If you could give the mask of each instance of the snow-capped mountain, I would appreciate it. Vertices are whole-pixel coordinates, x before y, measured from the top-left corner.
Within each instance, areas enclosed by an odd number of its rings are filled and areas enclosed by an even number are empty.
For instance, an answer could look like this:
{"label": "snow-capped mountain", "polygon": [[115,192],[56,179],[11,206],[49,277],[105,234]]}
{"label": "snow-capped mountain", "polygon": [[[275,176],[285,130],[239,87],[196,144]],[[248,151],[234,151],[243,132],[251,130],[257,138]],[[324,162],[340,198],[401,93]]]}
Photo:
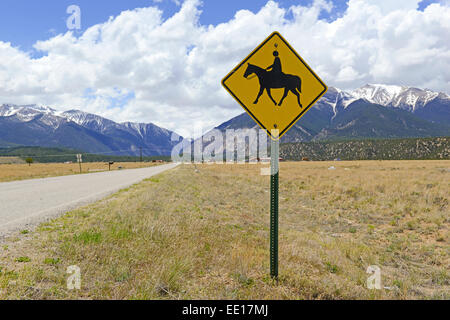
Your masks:
{"label": "snow-capped mountain", "polygon": [[89,113],[78,110],[68,110],[60,114],[68,120],[73,122],[79,125],[102,133],[106,131],[111,126],[119,128],[120,124],[113,121],[94,114]]}
{"label": "snow-capped mountain", "polygon": [[450,121],[450,97],[447,93],[435,92],[430,90],[404,86],[376,84],[367,84],[354,90],[346,91],[331,87],[324,96],[314,107],[322,110],[327,108],[331,108],[333,113],[333,119],[340,112],[357,100],[362,99],[370,103],[392,108],[396,108],[408,111],[426,120],[448,124]]}
{"label": "snow-capped mountain", "polygon": [[[38,115],[51,122],[55,122],[55,120],[63,120],[59,116],[57,111],[49,107],[37,105],[26,105],[22,106],[10,105],[4,105],[0,107],[0,117],[6,117],[15,116],[19,120],[24,122],[33,120]],[[52,118],[58,118],[56,119],[50,119]]]}
{"label": "snow-capped mountain", "polygon": [[[290,142],[355,138],[380,138],[450,136],[450,98],[448,94],[435,92],[428,90],[402,86],[369,84],[357,89],[346,91],[331,87],[312,109],[283,137],[282,142]],[[126,122],[118,123],[100,116],[78,110],[58,111],[47,106],[37,105],[18,106],[14,105],[0,105],[0,142],[4,144],[14,144],[34,146],[60,146],[83,150],[94,153],[138,155],[142,146],[144,155],[169,155],[176,142],[171,141],[172,132],[152,124]],[[257,125],[248,115],[243,114],[216,127],[221,130],[232,129],[251,128]]]}
{"label": "snow-capped mountain", "polygon": [[[280,141],[285,142],[293,142],[323,140],[365,138],[394,138],[417,137],[450,136],[450,99],[449,95],[421,89],[401,86],[369,84],[355,90],[345,91],[331,86],[327,92],[290,130]],[[244,129],[257,127],[256,123],[246,114],[242,114],[216,127],[222,131],[229,129]]]}
{"label": "snow-capped mountain", "polygon": [[[426,105],[430,102],[436,99],[446,100],[450,100],[449,94],[436,92],[426,89],[421,89],[412,87],[391,85],[375,84],[367,84],[352,91],[345,91],[334,88],[330,88],[327,94],[335,97],[334,102],[339,105],[340,103],[344,108],[354,101],[360,99],[364,99],[372,103],[390,107],[398,107],[413,112]],[[331,93],[335,90],[335,94]]]}
{"label": "snow-capped mountain", "polygon": [[351,92],[352,96],[358,99],[363,98],[370,102],[385,106],[398,107],[412,111],[424,106],[429,102],[439,97],[442,99],[450,99],[450,96],[444,93],[440,93],[429,90],[403,86],[375,84],[368,84]]}
{"label": "snow-capped mountain", "polygon": [[0,106],[0,140],[23,145],[56,146],[69,147],[96,153],[135,155],[139,154],[141,146],[144,155],[169,155],[175,142],[171,141],[172,132],[150,123],[146,124],[129,122],[123,123],[118,123],[100,116],[78,110],[58,111],[49,107],[40,105],[29,105],[21,106],[6,104]]}

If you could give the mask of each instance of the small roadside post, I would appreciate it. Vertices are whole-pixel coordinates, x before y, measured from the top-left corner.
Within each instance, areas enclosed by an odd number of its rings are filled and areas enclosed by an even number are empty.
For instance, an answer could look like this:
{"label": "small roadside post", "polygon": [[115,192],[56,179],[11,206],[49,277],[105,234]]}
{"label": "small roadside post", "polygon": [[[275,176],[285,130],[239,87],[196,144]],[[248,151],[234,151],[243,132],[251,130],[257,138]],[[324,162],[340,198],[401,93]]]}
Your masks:
{"label": "small roadside post", "polygon": [[77,162],[79,163],[79,167],[80,173],[82,173],[82,169],[81,165],[82,161],[82,154],[77,154]]}
{"label": "small roadside post", "polygon": [[222,80],[222,85],[229,93],[245,110],[261,128],[265,130],[271,139],[270,202],[270,274],[273,279],[278,279],[278,236],[279,214],[279,147],[280,139],[327,91],[326,85],[282,36],[279,32],[273,32]]}

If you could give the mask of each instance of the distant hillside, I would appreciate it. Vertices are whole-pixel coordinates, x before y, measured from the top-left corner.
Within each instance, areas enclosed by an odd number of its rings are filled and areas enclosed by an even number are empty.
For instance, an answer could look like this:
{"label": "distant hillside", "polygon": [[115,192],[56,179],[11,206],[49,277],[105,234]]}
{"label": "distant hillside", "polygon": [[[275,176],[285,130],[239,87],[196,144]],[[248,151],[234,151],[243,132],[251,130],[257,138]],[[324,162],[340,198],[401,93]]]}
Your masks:
{"label": "distant hillside", "polygon": [[[450,96],[446,94],[408,87],[379,85],[367,85],[349,92],[330,87],[327,92],[281,139],[281,143],[307,142],[311,141],[352,140],[366,138],[370,139],[435,137],[450,136]],[[224,132],[228,129],[240,129],[259,128],[254,121],[248,114],[244,113],[219,125],[216,129]]]}
{"label": "distant hillside", "polygon": [[345,141],[288,143],[280,145],[280,156],[288,160],[300,160],[303,158],[307,158],[311,160],[332,160],[336,159],[347,160],[414,160],[437,159],[450,159],[450,137],[440,137],[438,138],[421,138],[399,139],[384,139],[362,140]]}
{"label": "distant hillside", "polygon": [[14,147],[19,145],[12,143],[11,143],[4,140],[0,139],[0,148],[9,147]]}
{"label": "distant hillside", "polygon": [[387,108],[380,105],[369,103],[362,99],[354,102],[349,105],[344,112],[340,112],[334,118],[331,126],[322,130],[313,140],[333,140],[349,138],[357,139],[362,137],[367,138],[397,138],[420,137],[433,137],[446,136],[450,134],[450,127],[444,124],[431,122],[420,118],[410,112],[397,108]]}
{"label": "distant hillside", "polygon": [[[361,99],[353,102],[348,105],[345,110],[342,110],[335,115],[328,109],[324,107],[323,102],[319,101],[316,106],[310,109],[281,139],[281,143],[287,143],[311,141],[322,141],[369,138],[367,139],[433,137],[450,136],[450,124],[429,121],[421,118],[411,112],[402,109],[382,106]],[[244,113],[218,126],[217,129],[224,132],[228,129],[238,129],[259,128],[254,120],[248,114]]]}
{"label": "distant hillside", "polygon": [[[83,162],[105,162],[109,161],[122,162],[135,162],[140,161],[140,157],[134,156],[116,156],[105,154],[93,154],[85,153],[82,151],[72,149],[60,148],[30,147],[13,147],[9,148],[0,148],[0,157],[17,157],[24,159],[31,157],[35,162],[44,163],[48,163],[65,162],[69,161],[76,162],[76,154],[83,154]],[[166,156],[151,156],[153,157],[144,156],[143,161],[161,160],[170,161],[170,157]]]}
{"label": "distant hillside", "polygon": [[28,146],[61,147],[82,150],[89,153],[106,153],[122,156],[139,156],[141,148],[144,155],[150,156],[163,155],[170,155],[173,147],[178,141],[172,141],[173,132],[157,126],[151,123],[117,123],[97,115],[84,112],[78,110],[58,111],[46,106],[32,105],[20,106],[16,105],[6,104],[0,106],[0,147],[8,147],[16,145]]}

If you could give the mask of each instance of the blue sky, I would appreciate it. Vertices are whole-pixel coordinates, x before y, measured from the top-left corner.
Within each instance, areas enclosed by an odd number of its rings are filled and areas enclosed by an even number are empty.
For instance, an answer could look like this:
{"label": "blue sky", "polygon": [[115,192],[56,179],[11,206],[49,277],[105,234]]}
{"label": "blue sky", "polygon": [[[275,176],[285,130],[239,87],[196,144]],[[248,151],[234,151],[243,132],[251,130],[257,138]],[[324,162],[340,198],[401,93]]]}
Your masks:
{"label": "blue sky", "polygon": [[[73,4],[78,5],[82,11],[82,31],[91,26],[108,20],[109,16],[116,16],[124,10],[150,6],[157,6],[163,10],[163,17],[168,18],[179,10],[179,5],[173,0],[154,1],[150,0],[74,0],[40,0],[36,1],[24,0],[1,0],[0,5],[0,41],[9,42],[14,46],[26,51],[32,50],[32,45],[39,40],[45,40],[57,34],[66,32],[67,7]],[[206,25],[211,24],[215,25],[231,20],[238,10],[245,9],[256,12],[267,3],[267,0],[203,0],[203,13],[200,18],[200,23]],[[328,14],[325,10],[321,14],[321,18],[328,20],[334,19],[347,9],[347,0],[333,1],[334,9]],[[313,0],[279,0],[278,3],[280,7],[288,8],[292,5],[310,5]],[[423,7],[434,1],[430,0],[424,0],[420,6]]]}
{"label": "blue sky", "polygon": [[[24,51],[31,52],[34,56],[33,44],[39,40],[45,40],[57,34],[66,32],[67,7],[74,4],[79,6],[82,11],[82,27],[80,34],[90,26],[107,21],[110,16],[116,16],[125,10],[150,6],[156,6],[163,10],[163,18],[168,18],[178,11],[180,6],[177,0],[94,0],[40,0],[36,1],[22,0],[1,0],[0,5],[0,41],[9,42],[15,47],[19,47]],[[269,0],[203,0],[203,13],[200,18],[200,23],[204,25],[217,24],[230,21],[238,10],[246,9],[256,13]],[[323,10],[320,17],[328,21],[336,19],[347,9],[347,0],[334,0],[333,3],[334,9],[329,13]],[[310,5],[313,0],[278,0],[279,7],[288,8],[293,5]],[[431,3],[440,1],[436,0],[424,0],[419,5],[419,9],[423,9]]]}

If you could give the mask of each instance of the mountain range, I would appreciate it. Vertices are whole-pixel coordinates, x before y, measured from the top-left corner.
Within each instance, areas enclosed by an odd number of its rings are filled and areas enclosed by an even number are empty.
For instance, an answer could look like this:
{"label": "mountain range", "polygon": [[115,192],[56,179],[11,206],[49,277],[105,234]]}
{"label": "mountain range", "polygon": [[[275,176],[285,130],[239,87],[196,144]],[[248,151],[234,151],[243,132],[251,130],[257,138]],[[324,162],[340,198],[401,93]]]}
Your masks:
{"label": "mountain range", "polygon": [[[450,136],[450,95],[425,89],[401,86],[376,84],[368,84],[360,88],[350,91],[346,91],[330,87],[327,92],[283,137],[281,142],[294,142],[325,141],[372,138],[398,138]],[[170,155],[172,148],[179,142],[171,140],[173,132],[150,123],[136,123],[130,122],[118,123],[100,116],[78,110],[58,111],[46,106],[34,105],[21,106],[5,104],[0,106],[0,147],[21,145],[51,147],[63,147],[81,150],[91,153],[99,153],[119,155],[139,155],[141,147],[144,155]],[[257,127],[256,122],[244,113],[215,127],[223,132],[227,129],[244,129]]]}
{"label": "mountain range", "polygon": [[[369,84],[352,91],[345,91],[330,87],[327,92],[281,139],[281,142],[296,142],[342,140],[366,138],[396,138],[450,136],[450,95],[443,93],[434,92],[430,90],[401,86],[374,84]],[[223,132],[228,129],[244,129],[257,127],[256,122],[244,113],[216,127]]]}
{"label": "mountain range", "polygon": [[18,145],[52,147],[65,147],[93,153],[98,153],[120,155],[140,155],[141,147],[143,155],[170,155],[172,148],[178,142],[170,140],[173,132],[159,127],[151,123],[135,123],[131,122],[117,123],[97,115],[77,110],[58,111],[46,106],[32,105],[21,106],[5,104],[0,107],[0,146]]}

